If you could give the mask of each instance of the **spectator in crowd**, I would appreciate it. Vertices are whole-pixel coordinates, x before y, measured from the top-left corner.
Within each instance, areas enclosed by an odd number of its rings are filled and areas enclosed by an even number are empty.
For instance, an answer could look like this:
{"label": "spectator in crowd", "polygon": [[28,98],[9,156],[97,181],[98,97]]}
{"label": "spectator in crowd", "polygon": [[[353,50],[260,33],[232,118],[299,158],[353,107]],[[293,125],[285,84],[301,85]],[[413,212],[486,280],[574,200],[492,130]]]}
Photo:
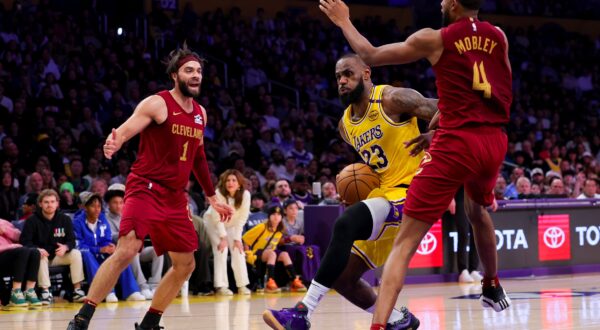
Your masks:
{"label": "spectator in crowd", "polygon": [[307,291],[300,278],[296,274],[292,261],[288,253],[277,249],[284,235],[285,230],[285,226],[282,221],[282,207],[276,203],[269,205],[267,211],[268,221],[260,224],[250,230],[243,235],[244,244],[248,245],[249,254],[255,256],[258,261],[266,264],[266,275],[267,281],[263,290],[267,293],[275,293],[282,292],[275,281],[275,265],[278,260],[283,263],[290,279],[292,291]]}
{"label": "spectator in crowd", "polygon": [[0,190],[0,218],[5,219],[12,221],[17,219],[17,212],[19,200],[18,190],[13,186],[13,175],[9,172],[2,173],[2,178]]}
{"label": "spectator in crowd", "polygon": [[[154,292],[162,277],[164,261],[164,256],[157,256],[149,240],[144,242],[144,246],[140,252],[134,258],[131,264],[132,270],[137,283],[140,289],[140,293],[148,300],[152,300]],[[118,241],[122,211],[124,203],[123,202],[125,194],[124,187],[120,184],[113,184],[108,189],[104,196],[104,200],[107,206],[107,210],[105,212],[105,216],[109,224],[112,234],[111,239],[115,245]],[[141,263],[151,263],[151,274],[150,278],[146,279],[141,267]]]}
{"label": "spectator in crowd", "polygon": [[305,240],[304,233],[304,221],[302,218],[298,218],[299,209],[297,201],[293,199],[289,199],[285,201],[283,208],[284,214],[283,222],[285,226],[286,238],[286,243],[296,244],[303,245]]}
{"label": "spectator in crowd", "polygon": [[76,197],[74,188],[71,182],[65,182],[61,184],[59,191],[60,193],[60,209],[65,212],[70,213],[75,213],[79,208],[78,202],[78,198]]}
{"label": "spectator in crowd", "polygon": [[267,202],[267,198],[261,193],[259,192],[251,195],[251,199],[250,212],[248,219],[244,228],[244,233],[261,223],[266,222],[267,218],[267,214],[263,210]]}
{"label": "spectator in crowd", "polygon": [[511,181],[511,183],[506,186],[506,189],[504,193],[504,197],[508,199],[514,199],[518,197],[518,194],[516,188],[516,183],[518,179],[519,178],[524,176],[524,169],[519,167],[515,167],[512,172],[510,177]]}
{"label": "spectator in crowd", "polygon": [[292,181],[295,177],[297,172],[296,171],[296,162],[295,158],[291,157],[287,157],[285,161],[284,170],[283,172],[278,173],[278,178],[283,179],[287,179],[285,180]]}
{"label": "spectator in crowd", "polygon": [[[83,212],[78,212],[74,217],[73,224],[78,246],[83,259],[87,278],[91,282],[100,266],[109,256],[115,252],[117,246],[111,241],[112,234],[110,226],[102,213],[102,200],[99,194],[88,192],[83,192],[80,196],[83,208]],[[139,287],[136,282],[130,265],[119,276],[119,284],[121,288],[122,297],[129,301],[142,301],[147,299],[139,292]],[[113,290],[106,298],[106,302],[117,302],[118,299]]]}
{"label": "spectator in crowd", "polygon": [[[13,278],[11,294],[8,306],[13,307],[42,306],[42,304],[35,291],[35,285],[40,263],[40,253],[36,248],[30,247],[24,247],[18,243],[21,232],[8,221],[0,219],[0,264],[2,268],[0,275],[5,276],[10,276]],[[23,282],[25,282],[25,292],[22,291]]]}
{"label": "spectator in crowd", "polygon": [[517,178],[516,187],[518,199],[521,199],[530,198],[531,192],[531,184],[530,180],[526,177],[523,176],[518,179]]}
{"label": "spectator in crowd", "polygon": [[117,162],[117,166],[118,174],[111,179],[110,182],[111,185],[115,183],[125,184],[130,167],[129,161],[125,159],[119,159]]}
{"label": "spectator in crowd", "polygon": [[540,168],[534,168],[531,172],[531,182],[532,184],[543,185],[544,177],[544,173],[542,169]]}
{"label": "spectator in crowd", "polygon": [[304,140],[302,137],[296,137],[294,140],[294,149],[290,150],[287,156],[295,159],[297,164],[302,165],[306,167],[314,157],[313,154],[305,149]]}
{"label": "spectator in crowd", "polygon": [[335,205],[339,204],[339,196],[337,193],[335,183],[327,181],[329,182],[325,182],[322,186],[322,195],[323,193],[322,201],[318,204],[321,205]]}
{"label": "spectator in crowd", "polygon": [[33,193],[38,194],[42,191],[43,187],[43,179],[41,174],[37,172],[32,172],[27,178],[25,182],[26,189],[26,193],[21,196],[19,204],[23,205],[24,201],[28,198],[28,193]]}
{"label": "spectator in crowd", "polygon": [[285,179],[279,179],[275,182],[274,189],[271,195],[272,197],[271,202],[273,203],[277,203],[281,206],[283,206],[283,204],[287,199],[291,198],[291,190],[289,181]]}
{"label": "spectator in crowd", "polygon": [[242,232],[250,213],[251,194],[242,187],[246,180],[240,172],[236,170],[231,169],[226,171],[220,176],[216,191],[217,199],[234,207],[235,211],[230,221],[226,223],[220,222],[220,215],[210,206],[204,215],[206,230],[211,241],[214,260],[214,285],[216,289],[216,293],[220,295],[232,295],[233,293],[229,288],[229,282],[227,276],[227,256],[229,251],[231,251],[231,266],[233,270],[239,294],[248,295],[252,292],[246,287],[249,283],[242,240]]}
{"label": "spectator in crowd", "polygon": [[36,210],[37,201],[38,197],[38,193],[31,193],[26,194],[27,198],[23,204],[21,208],[22,212],[22,215],[19,220],[14,221],[13,224],[15,227],[21,231],[23,230],[25,220],[31,217]]}
{"label": "spectator in crowd", "polygon": [[38,210],[29,218],[25,221],[25,225],[19,241],[23,246],[38,248],[41,256],[38,277],[38,285],[41,289],[41,300],[43,304],[49,304],[53,301],[53,297],[49,290],[50,285],[49,266],[70,265],[70,278],[74,286],[73,301],[82,302],[86,297],[85,293],[81,288],[81,283],[84,279],[82,259],[80,251],[74,248],[76,244],[72,223],[70,218],[58,211],[59,201],[58,195],[54,190],[46,189],[41,191],[38,197]]}
{"label": "spectator in crowd", "polygon": [[494,190],[495,199],[498,200],[502,200],[506,199],[505,192],[507,187],[505,178],[500,174],[498,176]]}
{"label": "spectator in crowd", "polygon": [[83,170],[84,170],[82,161],[78,159],[73,159],[70,164],[71,174],[69,181],[72,185],[76,193],[79,193],[88,190],[90,187],[90,183],[83,178]]}
{"label": "spectator in crowd", "polygon": [[585,180],[583,187],[582,192],[578,197],[577,195],[577,199],[587,199],[591,198],[600,199],[600,194],[597,193],[597,183],[595,179],[585,179]]}
{"label": "spectator in crowd", "polygon": [[552,177],[551,177],[549,182],[550,188],[546,194],[552,197],[568,197],[565,193],[564,184],[561,178],[559,177],[554,176]]}
{"label": "spectator in crowd", "polygon": [[94,158],[90,158],[88,161],[87,172],[87,174],[82,178],[87,181],[88,188],[89,187],[91,187],[93,181],[94,181],[100,178],[99,176],[100,168],[100,164],[98,160]]}
{"label": "spectator in crowd", "polygon": [[292,185],[292,198],[301,203],[297,204],[303,208],[304,204],[305,205],[313,204],[314,202],[312,194],[308,180],[305,175],[301,174],[297,174],[294,178]]}

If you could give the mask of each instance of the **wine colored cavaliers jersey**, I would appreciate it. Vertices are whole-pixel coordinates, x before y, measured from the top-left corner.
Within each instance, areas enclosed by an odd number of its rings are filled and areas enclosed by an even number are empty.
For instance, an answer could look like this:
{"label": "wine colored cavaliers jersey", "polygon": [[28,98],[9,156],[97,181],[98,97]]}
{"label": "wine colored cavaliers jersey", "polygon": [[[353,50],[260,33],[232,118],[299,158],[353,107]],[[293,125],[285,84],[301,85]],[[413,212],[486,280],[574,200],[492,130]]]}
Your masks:
{"label": "wine colored cavaliers jersey", "polygon": [[496,27],[487,22],[483,22],[469,17],[460,19],[441,30],[444,50],[438,62],[433,67],[435,74],[439,100],[438,106],[441,114],[439,128],[449,129],[475,125],[505,125],[509,120],[510,105],[512,101],[512,73],[506,58],[507,45],[503,33]]}
{"label": "wine colored cavaliers jersey", "polygon": [[138,155],[131,169],[132,173],[174,190],[183,190],[188,182],[192,169],[198,168],[196,162],[199,157],[195,157],[202,146],[205,124],[205,120],[201,106],[193,100],[193,109],[192,113],[186,113],[183,109],[175,100],[169,91],[165,90],[158,93],[165,101],[168,113],[167,119],[162,124],[158,124],[154,121],[140,133],[140,141]]}

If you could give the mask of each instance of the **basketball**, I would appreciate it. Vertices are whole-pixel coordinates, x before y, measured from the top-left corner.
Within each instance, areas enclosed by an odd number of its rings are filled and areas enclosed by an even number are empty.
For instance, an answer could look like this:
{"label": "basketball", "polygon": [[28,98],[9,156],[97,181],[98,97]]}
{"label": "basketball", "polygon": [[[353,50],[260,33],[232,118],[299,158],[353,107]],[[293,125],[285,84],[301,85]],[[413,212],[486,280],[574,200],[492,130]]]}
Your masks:
{"label": "basketball", "polygon": [[380,183],[379,176],[368,165],[361,163],[356,163],[347,166],[340,172],[336,179],[336,184],[340,197],[348,206],[365,199],[373,189],[379,187]]}

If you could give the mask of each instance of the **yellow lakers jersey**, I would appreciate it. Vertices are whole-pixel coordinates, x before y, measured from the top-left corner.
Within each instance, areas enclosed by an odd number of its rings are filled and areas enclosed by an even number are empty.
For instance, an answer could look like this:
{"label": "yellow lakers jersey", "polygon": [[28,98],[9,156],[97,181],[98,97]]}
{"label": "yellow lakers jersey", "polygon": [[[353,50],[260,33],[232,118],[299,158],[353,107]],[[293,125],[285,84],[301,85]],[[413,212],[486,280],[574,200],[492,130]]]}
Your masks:
{"label": "yellow lakers jersey", "polygon": [[383,90],[388,85],[377,85],[372,88],[370,95],[369,105],[363,117],[356,121],[352,121],[352,105],[345,110],[340,127],[340,133],[345,140],[350,143],[361,156],[364,162],[370,166],[380,177],[380,185],[382,189],[396,187],[409,184],[416,172],[423,157],[423,152],[415,157],[411,157],[409,153],[410,149],[405,148],[403,143],[418,136],[420,133],[415,116],[406,121],[396,123],[386,115],[383,108],[382,99]]}

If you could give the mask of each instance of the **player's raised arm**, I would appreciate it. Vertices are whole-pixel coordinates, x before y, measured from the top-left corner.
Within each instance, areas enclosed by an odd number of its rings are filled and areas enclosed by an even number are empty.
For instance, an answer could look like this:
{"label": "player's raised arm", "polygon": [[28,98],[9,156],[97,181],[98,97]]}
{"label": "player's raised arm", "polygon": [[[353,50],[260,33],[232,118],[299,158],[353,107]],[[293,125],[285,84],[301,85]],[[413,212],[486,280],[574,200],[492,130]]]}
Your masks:
{"label": "player's raised arm", "polygon": [[320,0],[319,9],[323,11],[334,24],[341,28],[344,35],[353,50],[370,66],[378,66],[409,63],[426,57],[431,63],[435,63],[441,54],[442,44],[441,34],[438,30],[434,30],[430,28],[421,29],[412,35],[404,42],[394,43],[376,47],[374,46],[355,28],[350,19],[349,9],[343,1],[339,0]]}
{"label": "player's raised arm", "polygon": [[113,129],[107,138],[104,147],[104,154],[106,158],[111,159],[113,154],[119,150],[123,144],[134,136],[138,134],[152,122],[153,120],[159,123],[165,120],[167,114],[166,105],[164,101],[160,96],[152,95],[143,100],[139,103],[131,117],[116,129]]}
{"label": "player's raised arm", "polygon": [[406,88],[387,87],[383,93],[383,103],[386,113],[395,114],[407,114],[430,122],[438,110],[438,99],[426,98],[420,93],[414,89]]}

